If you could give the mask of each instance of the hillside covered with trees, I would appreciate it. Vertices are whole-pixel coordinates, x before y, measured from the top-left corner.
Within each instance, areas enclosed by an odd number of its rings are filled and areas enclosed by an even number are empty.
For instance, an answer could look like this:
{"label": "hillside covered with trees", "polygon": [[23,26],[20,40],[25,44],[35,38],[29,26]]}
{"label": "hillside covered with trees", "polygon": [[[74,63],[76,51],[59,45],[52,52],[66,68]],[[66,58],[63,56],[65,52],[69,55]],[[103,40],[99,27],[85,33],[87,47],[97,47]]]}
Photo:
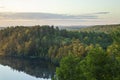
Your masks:
{"label": "hillside covered with trees", "polygon": [[81,54],[85,55],[86,51],[87,51],[87,47],[98,44],[105,49],[111,44],[112,44],[113,41],[109,34],[108,34],[101,32],[97,33],[93,32],[88,32],[68,31],[64,29],[60,30],[58,27],[50,26],[41,26],[37,25],[39,26],[27,27],[22,26],[10,27],[6,28],[2,30],[0,30],[0,55],[11,56],[27,57],[38,58],[44,58],[59,59],[63,57],[68,55],[69,53],[73,53],[77,55],[77,54]]}
{"label": "hillside covered with trees", "polygon": [[111,24],[108,28],[108,25],[103,27],[98,27],[100,28],[96,29],[101,31],[95,31],[93,27],[87,31],[68,31],[64,29],[59,29],[58,27],[50,26],[42,26],[36,25],[38,26],[27,27],[23,26],[9,27],[0,30],[0,56],[9,56],[20,57],[25,58],[23,57],[33,58],[37,58],[50,60],[54,63],[59,63],[60,61],[60,67],[56,69],[56,75],[57,76],[53,77],[53,80],[100,80],[119,80],[120,70],[119,65],[120,67],[120,30],[119,25],[114,25],[115,26],[119,26],[117,27],[111,27],[112,26]]}
{"label": "hillside covered with trees", "polygon": [[96,46],[89,47],[89,50],[85,56],[78,56],[71,54],[63,58],[60,63],[60,67],[56,69],[56,76],[52,79],[55,80],[120,80],[120,29],[118,29],[114,31],[111,34],[112,40],[113,38],[113,43],[109,46],[108,46],[106,50],[101,47],[100,45],[96,45]]}
{"label": "hillside covered with trees", "polygon": [[111,31],[115,30],[116,28],[120,28],[120,24],[115,24],[117,25],[99,25],[93,26],[82,28],[79,30],[82,32],[86,32],[84,31],[89,32],[98,32],[111,33]]}

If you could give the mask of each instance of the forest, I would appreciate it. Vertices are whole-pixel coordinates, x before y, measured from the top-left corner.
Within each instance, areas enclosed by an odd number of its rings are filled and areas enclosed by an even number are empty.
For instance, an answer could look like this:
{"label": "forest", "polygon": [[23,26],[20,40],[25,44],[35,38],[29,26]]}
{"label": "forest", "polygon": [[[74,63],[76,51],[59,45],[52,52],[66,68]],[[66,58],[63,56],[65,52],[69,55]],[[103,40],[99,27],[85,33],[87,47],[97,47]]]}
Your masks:
{"label": "forest", "polygon": [[49,60],[52,62],[60,65],[56,70],[56,74],[53,78],[53,80],[118,80],[120,79],[119,74],[120,76],[120,67],[119,69],[120,63],[120,25],[107,25],[95,26],[86,28],[82,28],[79,30],[75,31],[63,29],[59,29],[59,27],[44,25],[46,26],[41,26],[37,25],[35,26],[28,27],[24,26],[20,26],[8,27],[0,30],[0,56],[7,56],[20,57],[39,58]]}

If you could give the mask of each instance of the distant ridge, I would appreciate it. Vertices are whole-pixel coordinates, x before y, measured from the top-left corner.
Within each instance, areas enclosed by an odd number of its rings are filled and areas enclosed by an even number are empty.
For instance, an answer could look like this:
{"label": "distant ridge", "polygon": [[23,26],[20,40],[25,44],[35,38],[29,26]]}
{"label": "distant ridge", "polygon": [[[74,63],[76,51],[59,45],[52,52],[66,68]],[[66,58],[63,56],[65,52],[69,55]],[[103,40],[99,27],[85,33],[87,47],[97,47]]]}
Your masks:
{"label": "distant ridge", "polygon": [[65,29],[71,31],[78,31],[79,29],[89,27],[87,26],[59,26],[59,29]]}
{"label": "distant ridge", "polygon": [[0,27],[0,30],[4,29],[6,27]]}
{"label": "distant ridge", "polygon": [[[120,24],[112,24],[110,25],[99,25],[87,26],[83,25],[77,26],[58,26],[60,30],[61,29],[65,29],[69,31],[75,31],[86,32],[84,31],[91,32],[103,32],[107,33],[112,31],[113,30],[117,28],[120,28]],[[5,28],[7,27],[0,27],[0,31],[1,30]],[[31,26],[25,26],[28,27],[33,27]]]}
{"label": "distant ridge", "polygon": [[108,33],[114,30],[115,29],[120,28],[120,24],[116,24],[114,25],[98,25],[87,27],[86,27],[79,29],[79,31],[83,32],[87,31],[85,32],[103,32]]}

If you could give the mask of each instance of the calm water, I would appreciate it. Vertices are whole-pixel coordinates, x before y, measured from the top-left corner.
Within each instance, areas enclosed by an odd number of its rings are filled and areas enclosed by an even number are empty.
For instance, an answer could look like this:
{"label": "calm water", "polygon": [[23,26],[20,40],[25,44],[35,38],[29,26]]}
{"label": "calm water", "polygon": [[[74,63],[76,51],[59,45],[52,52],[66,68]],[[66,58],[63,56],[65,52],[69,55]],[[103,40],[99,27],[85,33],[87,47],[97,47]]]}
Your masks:
{"label": "calm water", "polygon": [[30,59],[20,59],[8,57],[0,57],[0,80],[51,80],[51,77],[53,77],[55,70],[56,67],[51,63],[47,61],[40,60]]}

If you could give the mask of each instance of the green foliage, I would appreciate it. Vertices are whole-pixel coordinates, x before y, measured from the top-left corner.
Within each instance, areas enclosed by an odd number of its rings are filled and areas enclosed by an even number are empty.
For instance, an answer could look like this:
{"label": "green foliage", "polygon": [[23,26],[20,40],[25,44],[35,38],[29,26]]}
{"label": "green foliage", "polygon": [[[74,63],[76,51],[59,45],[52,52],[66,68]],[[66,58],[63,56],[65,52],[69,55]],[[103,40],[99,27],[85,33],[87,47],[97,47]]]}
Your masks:
{"label": "green foliage", "polygon": [[[117,26],[116,30],[111,33],[107,32],[103,26],[97,29],[93,28],[96,29],[93,31],[82,31],[84,32],[60,30],[59,29],[58,27],[54,28],[54,26],[41,26],[37,25],[39,26],[27,27],[21,26],[11,27],[5,28],[7,29],[0,30],[0,55],[9,56],[29,57],[34,58],[39,58],[50,59],[55,63],[60,61],[61,60],[59,69],[57,67],[56,73],[56,77],[52,79],[57,80],[85,80],[120,80],[120,76],[119,78],[120,72],[120,29],[118,28],[120,25],[115,25]],[[112,30],[114,25],[110,25],[110,30]],[[94,31],[98,30],[102,28],[103,31],[97,31],[99,32]],[[109,29],[108,25],[106,29],[108,29],[109,31]]]}
{"label": "green foliage", "polygon": [[[62,59],[60,63],[60,68],[57,68],[56,73],[56,78],[59,80],[78,80],[82,78],[82,75],[80,75],[81,72],[80,68],[78,67],[79,63],[81,60],[81,59],[72,55],[69,55],[69,56]],[[77,75],[78,73],[79,75]]]}
{"label": "green foliage", "polygon": [[109,34],[102,33],[88,32],[76,32],[63,30],[59,30],[59,28],[58,27],[54,28],[54,26],[42,26],[36,25],[38,26],[29,27],[19,26],[13,27],[9,27],[2,30],[0,30],[0,55],[18,56],[32,57],[47,58],[54,59],[52,60],[57,60],[61,59],[61,58],[66,56],[70,53],[72,53],[77,56],[85,56],[86,50],[85,51],[86,46],[91,44],[95,45],[96,44],[100,44],[105,50],[106,48],[106,47],[112,43],[112,38],[110,38]]}
{"label": "green foliage", "polygon": [[[9,27],[5,29],[0,31],[0,53],[2,53],[2,55],[19,56],[36,57],[41,57],[45,58],[48,57],[48,52],[49,48],[53,46],[54,45],[58,47],[61,45],[62,41],[62,39],[65,39],[65,37],[60,35],[63,35],[62,30],[60,32],[58,28],[54,28],[53,26],[39,26],[29,27],[17,26],[15,27]],[[65,45],[67,43],[66,41]]]}
{"label": "green foliage", "polygon": [[118,44],[120,44],[120,28],[115,29],[114,31],[112,31],[111,35],[115,43],[116,42]]}
{"label": "green foliage", "polygon": [[111,31],[116,30],[114,29],[120,28],[120,24],[115,24],[117,25],[98,25],[84,28],[82,28],[78,31],[85,32],[97,32],[98,34],[98,32],[111,33]]}
{"label": "green foliage", "polygon": [[120,76],[120,67],[119,69],[120,64],[120,60],[118,60],[115,58],[113,57],[116,57],[112,55],[108,55],[106,51],[104,51],[101,47],[97,45],[98,46],[96,46],[90,50],[85,58],[77,57],[74,56],[70,56],[66,57],[61,60],[60,66],[56,71],[56,75],[55,79],[58,80],[118,80],[120,79],[119,74]]}
{"label": "green foliage", "polygon": [[87,80],[116,80],[114,79],[118,78],[120,70],[119,68],[120,64],[117,64],[118,61],[113,59],[112,57],[107,55],[108,54],[99,47],[97,47],[91,50],[90,51],[87,56],[81,63],[82,69],[84,73]]}
{"label": "green foliage", "polygon": [[49,52],[49,56],[51,56],[51,58],[55,58],[60,59],[66,56],[67,56],[72,53],[74,56],[84,56],[86,54],[85,45],[80,42],[79,39],[74,39],[71,44],[68,45],[64,45],[59,47],[56,46],[50,47],[48,54]]}
{"label": "green foliage", "polygon": [[120,28],[115,30],[111,33],[111,35],[114,41],[113,44],[112,43],[109,47],[108,45],[107,51],[109,55],[113,55],[118,59],[120,60]]}

